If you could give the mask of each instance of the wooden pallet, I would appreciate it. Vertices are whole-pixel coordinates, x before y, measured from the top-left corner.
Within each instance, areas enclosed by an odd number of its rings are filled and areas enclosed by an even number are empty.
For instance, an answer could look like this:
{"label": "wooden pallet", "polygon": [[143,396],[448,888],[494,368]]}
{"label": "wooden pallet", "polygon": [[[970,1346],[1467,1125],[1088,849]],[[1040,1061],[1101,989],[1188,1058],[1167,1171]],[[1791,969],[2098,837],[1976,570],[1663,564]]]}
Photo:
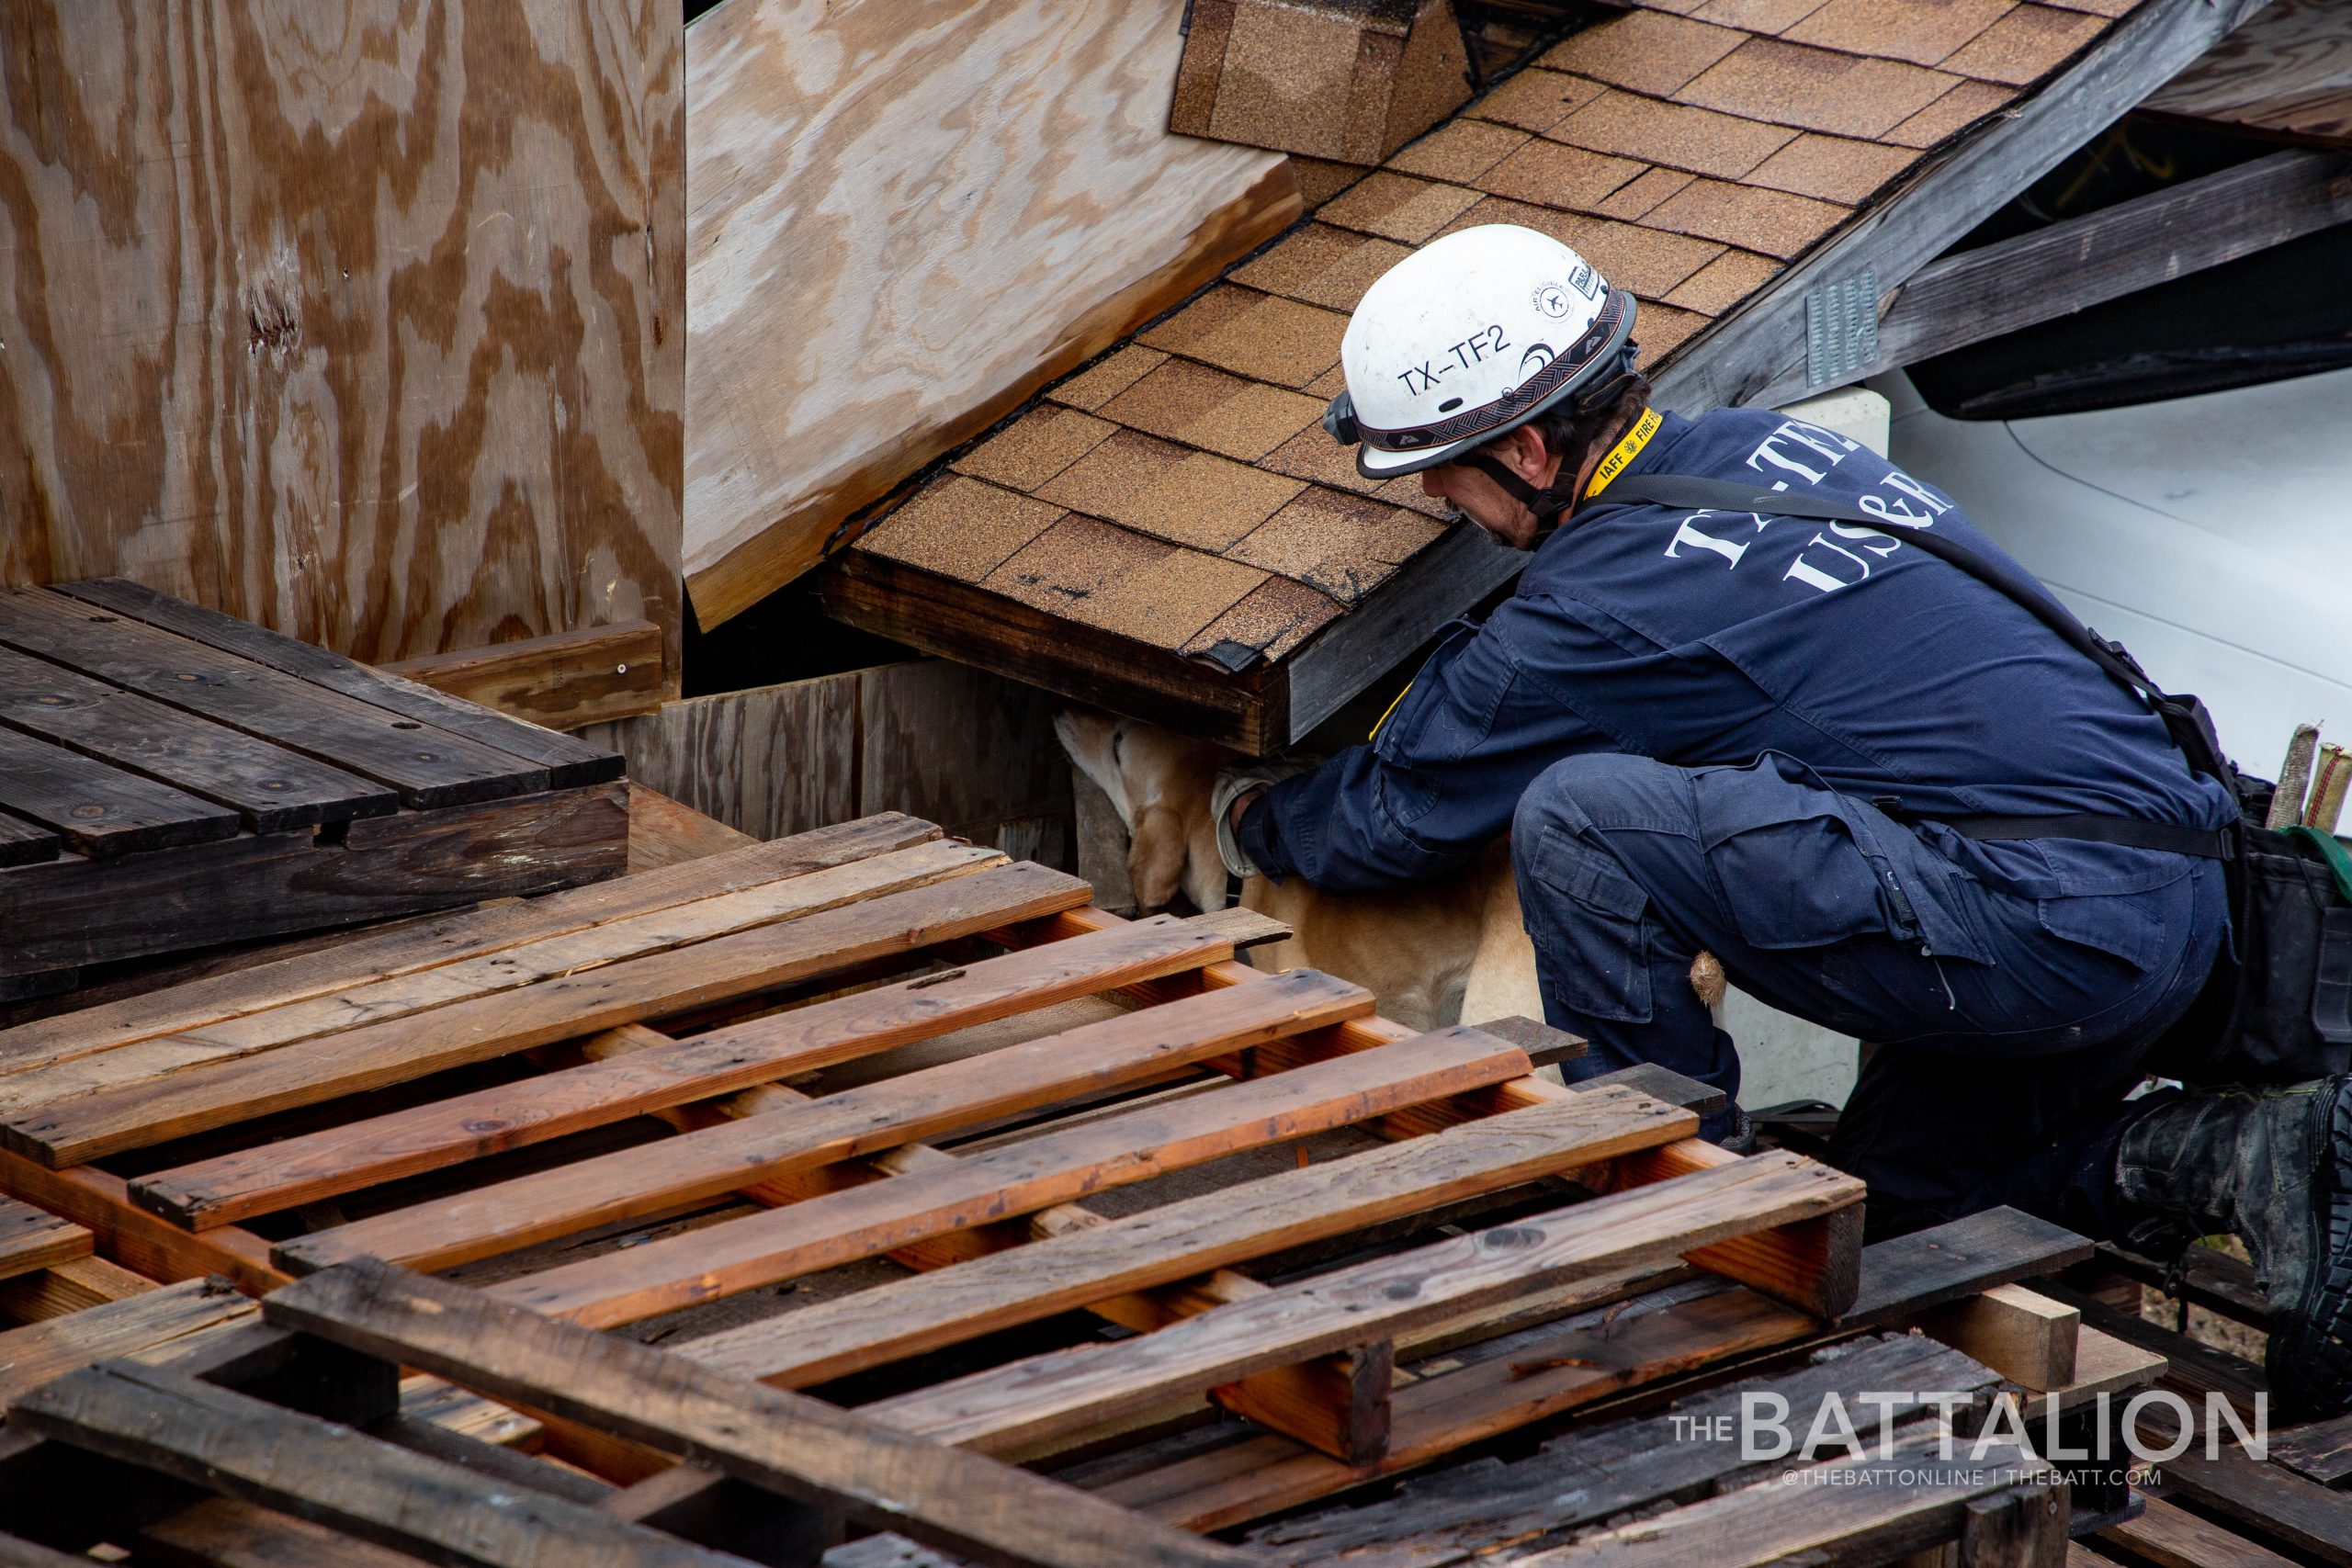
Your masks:
{"label": "wooden pallet", "polygon": [[618,756],[124,581],[0,591],[0,999],[64,989],[85,965],[336,926],[591,882],[623,869],[628,811]]}
{"label": "wooden pallet", "polygon": [[[504,908],[442,919],[0,1032],[0,1185],[76,1222],[161,1278],[222,1272],[254,1292],[361,1257],[480,1279],[495,1299],[590,1326],[619,1327],[888,1256],[923,1272],[868,1292],[694,1339],[695,1359],[784,1387],[834,1381],[1084,1308],[1136,1335],[1079,1357],[1046,1355],[946,1376],[873,1403],[877,1419],[994,1454],[1047,1452],[1204,1395],[1342,1467],[1391,1463],[1398,1345],[1560,1312],[1681,1258],[1751,1286],[1771,1305],[1747,1341],[1795,1338],[1845,1310],[1857,1290],[1860,1184],[1788,1154],[1742,1159],[1692,1138],[1698,1087],[1654,1071],[1570,1090],[1535,1077],[1521,1043],[1472,1028],[1418,1035],[1374,1017],[1367,993],[1313,971],[1271,976],[1233,961],[1237,944],[1281,934],[1247,912],[1127,922],[1087,908],[1087,885],[886,815]],[[1510,1223],[1272,1286],[1240,1266],[1385,1225],[1411,1230],[1507,1196],[1520,1211]],[[992,1025],[1001,1048],[813,1096],[779,1081]],[[1182,1170],[1257,1160],[1251,1181],[1114,1218],[1077,1201]],[[1546,1412],[1543,1400],[1408,1427],[1411,1463]],[[1264,1156],[1322,1136],[1347,1156],[1268,1172]],[[1577,1047],[1527,1025],[1541,1052]],[[1046,1011],[1098,998],[1082,1021]],[[650,1116],[676,1134],[646,1143]]]}

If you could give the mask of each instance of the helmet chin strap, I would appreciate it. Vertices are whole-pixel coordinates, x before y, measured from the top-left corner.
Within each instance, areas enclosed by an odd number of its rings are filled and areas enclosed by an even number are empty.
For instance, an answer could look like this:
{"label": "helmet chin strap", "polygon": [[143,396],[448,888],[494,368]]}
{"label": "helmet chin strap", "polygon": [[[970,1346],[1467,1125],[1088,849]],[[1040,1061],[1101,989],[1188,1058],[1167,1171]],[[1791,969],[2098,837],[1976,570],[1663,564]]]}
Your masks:
{"label": "helmet chin strap", "polygon": [[1562,515],[1573,510],[1577,498],[1574,492],[1575,476],[1561,467],[1568,480],[1566,488],[1557,482],[1541,489],[1532,484],[1498,458],[1478,450],[1455,460],[1486,475],[1515,501],[1535,516],[1537,527],[1527,549],[1538,548],[1557,528]]}

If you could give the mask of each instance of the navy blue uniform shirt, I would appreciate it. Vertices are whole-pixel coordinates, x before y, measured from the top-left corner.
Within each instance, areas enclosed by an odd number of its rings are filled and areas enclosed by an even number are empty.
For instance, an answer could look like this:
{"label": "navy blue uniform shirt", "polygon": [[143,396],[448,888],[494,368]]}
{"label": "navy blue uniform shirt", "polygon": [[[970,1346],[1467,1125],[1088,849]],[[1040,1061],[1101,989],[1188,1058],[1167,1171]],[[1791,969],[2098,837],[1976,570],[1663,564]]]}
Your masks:
{"label": "navy blue uniform shirt", "polygon": [[[1768,411],[1718,410],[1694,423],[1671,414],[1626,471],[1692,475],[1819,493],[1885,517],[1884,529],[1813,520],[1590,502],[1536,550],[1512,596],[1482,625],[1454,623],[1375,736],[1309,773],[1275,785],[1244,816],[1239,841],[1261,868],[1335,891],[1382,889],[1444,874],[1508,829],[1521,792],[1551,763],[1580,751],[1631,751],[1679,766],[1747,765],[1768,751],[1831,789],[1866,800],[1893,795],[1917,816],[2102,814],[2218,829],[2235,810],[2220,784],[2194,776],[2152,712],[2025,610],[1961,570],[1903,541],[1906,530],[1932,527],[1990,557],[2001,553],[1947,497],[1849,439]],[[1923,829],[1947,856],[1990,884],[2032,897],[2137,891],[2179,875],[2177,857],[2078,840],[1969,841],[1932,827]]]}

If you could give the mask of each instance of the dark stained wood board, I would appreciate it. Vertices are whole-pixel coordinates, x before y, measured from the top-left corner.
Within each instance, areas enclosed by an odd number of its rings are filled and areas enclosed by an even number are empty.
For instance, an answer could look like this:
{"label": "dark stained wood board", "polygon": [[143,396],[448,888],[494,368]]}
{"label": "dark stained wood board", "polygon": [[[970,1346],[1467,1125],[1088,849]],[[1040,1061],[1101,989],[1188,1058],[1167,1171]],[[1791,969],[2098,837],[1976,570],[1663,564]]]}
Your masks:
{"label": "dark stained wood board", "polygon": [[552,786],[553,776],[586,781],[618,775],[617,755],[373,671],[334,655],[129,583],[72,584],[94,602],[48,589],[0,589],[0,996],[29,995],[68,987],[80,966],[215,946],[572,886],[618,873],[626,859],[627,800],[616,782]]}

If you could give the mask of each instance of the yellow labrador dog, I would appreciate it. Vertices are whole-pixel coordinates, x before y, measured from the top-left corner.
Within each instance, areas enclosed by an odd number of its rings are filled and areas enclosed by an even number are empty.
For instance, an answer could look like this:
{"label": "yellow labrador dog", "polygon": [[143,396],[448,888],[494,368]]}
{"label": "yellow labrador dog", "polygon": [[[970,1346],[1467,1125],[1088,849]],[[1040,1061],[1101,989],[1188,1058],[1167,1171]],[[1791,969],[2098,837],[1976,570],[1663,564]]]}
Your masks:
{"label": "yellow labrador dog", "polygon": [[[1472,869],[1449,880],[1396,894],[1341,896],[1321,893],[1295,877],[1279,886],[1261,876],[1245,880],[1240,902],[1291,927],[1292,939],[1254,951],[1253,960],[1272,970],[1311,966],[1362,985],[1380,998],[1382,1014],[1417,1030],[1543,1013],[1532,944],[1522,927],[1507,844],[1497,842]],[[1146,910],[1165,907],[1181,893],[1201,910],[1223,907],[1227,885],[1208,802],[1216,773],[1236,754],[1152,726],[1081,709],[1057,715],[1057,733],[1077,767],[1109,796],[1130,834],[1129,870],[1137,902]]]}

